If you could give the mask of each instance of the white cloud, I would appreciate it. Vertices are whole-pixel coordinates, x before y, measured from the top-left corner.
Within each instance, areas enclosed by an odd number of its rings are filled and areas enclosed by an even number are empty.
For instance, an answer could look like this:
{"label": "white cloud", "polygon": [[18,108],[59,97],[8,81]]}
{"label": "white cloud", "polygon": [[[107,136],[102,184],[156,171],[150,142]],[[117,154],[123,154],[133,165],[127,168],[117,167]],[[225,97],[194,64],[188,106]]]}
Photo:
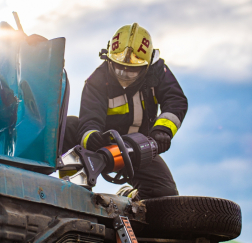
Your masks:
{"label": "white cloud", "polygon": [[[180,0],[178,1],[130,1],[126,4],[121,1],[108,0],[84,1],[73,1],[61,0],[53,1],[53,3],[48,0],[44,1],[37,1],[25,0],[21,2],[16,0],[7,0],[6,3],[9,9],[5,9],[5,14],[10,8],[14,8],[18,11],[24,27],[28,32],[47,33],[51,36],[60,32],[66,36],[70,33],[83,43],[88,41],[99,35],[101,39],[106,36],[105,44],[121,23],[127,23],[137,21],[148,29],[153,36],[155,46],[161,49],[162,58],[165,58],[168,64],[183,67],[187,67],[192,70],[199,72],[208,76],[220,77],[229,81],[237,81],[246,80],[252,75],[249,67],[251,64],[251,51],[252,35],[250,30],[252,7],[251,1],[226,1],[226,0],[202,2],[195,0],[189,2]],[[89,36],[80,36],[80,30],[88,28],[89,32]],[[78,54],[85,53],[84,49],[89,45],[83,45]],[[74,47],[74,42],[68,42],[69,48]],[[92,44],[99,46],[104,46],[99,41]],[[110,32],[113,28],[112,32],[104,36],[103,32]],[[65,28],[63,32],[60,29]]]}
{"label": "white cloud", "polygon": [[202,77],[212,78],[213,81],[222,79],[227,82],[248,82],[252,75],[251,68],[252,59],[250,54],[252,51],[252,36],[251,32],[252,12],[252,6],[251,2],[244,4],[239,4],[233,1],[229,4],[218,1],[210,2],[206,2],[197,5],[195,0],[193,4],[185,4],[184,8],[180,9],[180,15],[181,19],[172,16],[169,23],[168,19],[163,21],[162,31],[166,23],[166,31],[164,32],[159,43],[161,47],[161,52],[165,57],[168,64],[183,68],[187,67],[191,72],[197,73]]}
{"label": "white cloud", "polygon": [[222,0],[219,2],[221,2],[228,6],[235,6],[239,5],[237,6],[241,5],[251,3],[251,0]]}
{"label": "white cloud", "polygon": [[213,107],[209,105],[197,105],[199,106],[195,106],[190,109],[189,110],[186,116],[186,118],[183,124],[183,129],[185,130],[192,131],[196,129],[198,129],[202,126],[204,126],[209,119],[214,120],[216,115],[214,112]]}
{"label": "white cloud", "polygon": [[252,187],[252,182],[250,178],[252,170],[251,160],[246,159],[242,158],[234,158],[216,162],[215,160],[212,164],[206,163],[203,160],[199,162],[193,161],[188,161],[184,166],[178,166],[173,170],[173,174],[176,179],[178,186],[181,195],[198,195],[220,197],[224,197],[230,194],[239,194],[239,193],[249,189]]}
{"label": "white cloud", "polygon": [[[154,47],[161,49],[161,56],[166,60],[167,64],[178,68],[179,72],[190,72],[214,81],[220,79],[226,82],[250,82],[252,75],[251,69],[252,61],[251,53],[252,49],[252,35],[251,31],[252,13],[252,2],[245,0],[241,1],[235,0],[229,1],[223,0],[202,2],[197,0],[187,1],[180,0],[176,1],[141,1],[136,2],[132,0],[127,2],[111,0],[81,1],[75,0],[71,1],[63,0],[52,1],[10,0],[0,2],[3,7],[0,11],[0,17],[12,22],[15,28],[14,20],[11,15],[11,9],[18,11],[23,28],[28,34],[37,33],[50,38],[65,36],[67,40],[66,51],[67,65],[73,67],[73,63],[81,57],[88,57],[91,62],[98,63],[96,54],[100,48],[105,47],[112,34],[122,25],[134,22],[138,22],[149,30],[153,37]],[[78,75],[87,76],[91,73],[85,69],[79,70]],[[77,74],[75,68],[67,68],[70,76]],[[77,79],[76,84],[81,83]]]}
{"label": "white cloud", "polygon": [[37,27],[36,25],[38,24],[37,19],[40,16],[58,8],[61,2],[61,0],[56,0],[52,1],[48,0],[26,0],[22,1],[16,0],[0,0],[0,5],[2,1],[3,8],[1,8],[0,13],[0,21],[6,21],[14,27],[16,28],[16,25],[14,19],[12,15],[12,11],[13,11],[17,12],[21,21],[21,23],[25,29],[28,29],[33,27]]}

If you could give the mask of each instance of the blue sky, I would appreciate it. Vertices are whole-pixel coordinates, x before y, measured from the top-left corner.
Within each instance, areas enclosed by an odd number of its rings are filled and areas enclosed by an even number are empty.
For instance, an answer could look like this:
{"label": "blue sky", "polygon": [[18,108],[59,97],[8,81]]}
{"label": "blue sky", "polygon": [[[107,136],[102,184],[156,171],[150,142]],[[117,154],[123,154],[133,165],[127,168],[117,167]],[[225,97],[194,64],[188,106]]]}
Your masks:
{"label": "blue sky", "polygon": [[[189,110],[187,116],[179,134],[174,140],[171,149],[164,156],[172,171],[181,195],[199,195],[226,198],[236,202],[242,207],[243,227],[242,233],[239,239],[245,242],[251,242],[252,214],[252,194],[251,166],[252,150],[252,84],[248,83],[241,84],[213,83],[201,79],[195,82],[191,82],[186,78],[181,77],[182,85],[189,101]],[[203,82],[202,87],[198,88],[197,82]]]}
{"label": "blue sky", "polygon": [[[107,46],[107,42],[118,28],[126,24],[137,22],[148,30],[152,36],[154,48],[159,48],[164,59],[178,80],[188,98],[189,110],[181,128],[172,141],[171,149],[167,152],[163,156],[171,170],[181,195],[199,195],[226,198],[236,202],[242,207],[243,225],[242,234],[237,240],[246,243],[251,242],[252,234],[252,119],[252,0],[175,0],[144,0],[132,1],[99,0],[93,1],[41,0],[0,0],[0,21],[6,21],[15,27],[11,11],[17,11],[24,29],[28,35],[35,33],[42,35],[49,39],[60,37],[66,37],[66,45],[65,62],[71,86],[71,94],[69,108],[69,115],[78,115],[81,91],[85,80],[101,62],[98,57],[98,52]],[[99,178],[98,183],[94,191],[99,192],[115,193],[118,187]]]}

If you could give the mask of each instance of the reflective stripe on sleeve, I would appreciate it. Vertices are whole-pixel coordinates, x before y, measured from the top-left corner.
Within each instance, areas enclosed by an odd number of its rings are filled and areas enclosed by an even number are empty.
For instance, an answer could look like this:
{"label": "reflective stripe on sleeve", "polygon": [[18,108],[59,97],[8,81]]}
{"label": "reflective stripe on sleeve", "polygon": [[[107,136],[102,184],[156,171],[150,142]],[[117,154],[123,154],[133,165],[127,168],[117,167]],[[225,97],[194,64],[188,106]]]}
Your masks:
{"label": "reflective stripe on sleeve", "polygon": [[161,114],[158,118],[158,119],[163,118],[167,119],[171,121],[176,125],[177,129],[179,129],[181,125],[181,123],[178,117],[172,113],[168,112],[165,112]]}
{"label": "reflective stripe on sleeve", "polygon": [[126,94],[108,100],[108,106],[107,115],[111,115],[124,114],[129,113],[129,108]]}
{"label": "reflective stripe on sleeve", "polygon": [[178,129],[176,125],[171,121],[167,119],[163,118],[159,119],[158,119],[154,125],[153,127],[160,125],[160,126],[164,126],[170,129],[171,129],[173,136],[175,135]]}
{"label": "reflective stripe on sleeve", "polygon": [[83,136],[81,141],[81,145],[86,149],[87,141],[89,137],[93,132],[97,132],[99,130],[90,130],[86,132],[85,132]]}
{"label": "reflective stripe on sleeve", "polygon": [[133,107],[134,111],[133,114],[133,122],[132,126],[130,126],[128,133],[128,134],[136,132],[138,132],[139,129],[142,123],[143,115],[143,111],[142,104],[139,91],[133,96]]}

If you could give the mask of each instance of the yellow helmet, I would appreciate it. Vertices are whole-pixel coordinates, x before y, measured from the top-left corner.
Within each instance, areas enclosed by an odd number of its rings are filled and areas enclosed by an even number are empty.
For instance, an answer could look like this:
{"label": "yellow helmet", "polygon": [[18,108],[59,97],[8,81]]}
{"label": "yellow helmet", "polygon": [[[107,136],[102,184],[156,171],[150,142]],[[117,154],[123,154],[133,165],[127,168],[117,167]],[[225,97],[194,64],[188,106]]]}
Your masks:
{"label": "yellow helmet", "polygon": [[111,39],[109,49],[107,54],[108,58],[117,63],[122,65],[129,66],[142,66],[146,65],[149,66],[151,62],[153,50],[153,46],[150,34],[144,28],[140,27],[138,23],[134,23],[131,25],[126,25],[117,30]]}

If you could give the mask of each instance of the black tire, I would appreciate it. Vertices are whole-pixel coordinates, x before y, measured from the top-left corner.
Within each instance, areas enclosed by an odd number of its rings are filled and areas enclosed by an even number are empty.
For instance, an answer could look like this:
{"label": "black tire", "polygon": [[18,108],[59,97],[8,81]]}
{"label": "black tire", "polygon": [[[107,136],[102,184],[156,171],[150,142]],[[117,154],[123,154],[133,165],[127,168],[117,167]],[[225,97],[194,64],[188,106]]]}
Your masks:
{"label": "black tire", "polygon": [[149,223],[148,229],[145,230],[145,236],[147,232],[149,237],[161,237],[173,239],[194,239],[202,237],[214,241],[224,241],[233,239],[240,235],[241,229],[241,210],[239,205],[229,200],[217,198],[192,196],[170,196],[160,198],[144,200],[147,209],[146,218],[147,223]]}

